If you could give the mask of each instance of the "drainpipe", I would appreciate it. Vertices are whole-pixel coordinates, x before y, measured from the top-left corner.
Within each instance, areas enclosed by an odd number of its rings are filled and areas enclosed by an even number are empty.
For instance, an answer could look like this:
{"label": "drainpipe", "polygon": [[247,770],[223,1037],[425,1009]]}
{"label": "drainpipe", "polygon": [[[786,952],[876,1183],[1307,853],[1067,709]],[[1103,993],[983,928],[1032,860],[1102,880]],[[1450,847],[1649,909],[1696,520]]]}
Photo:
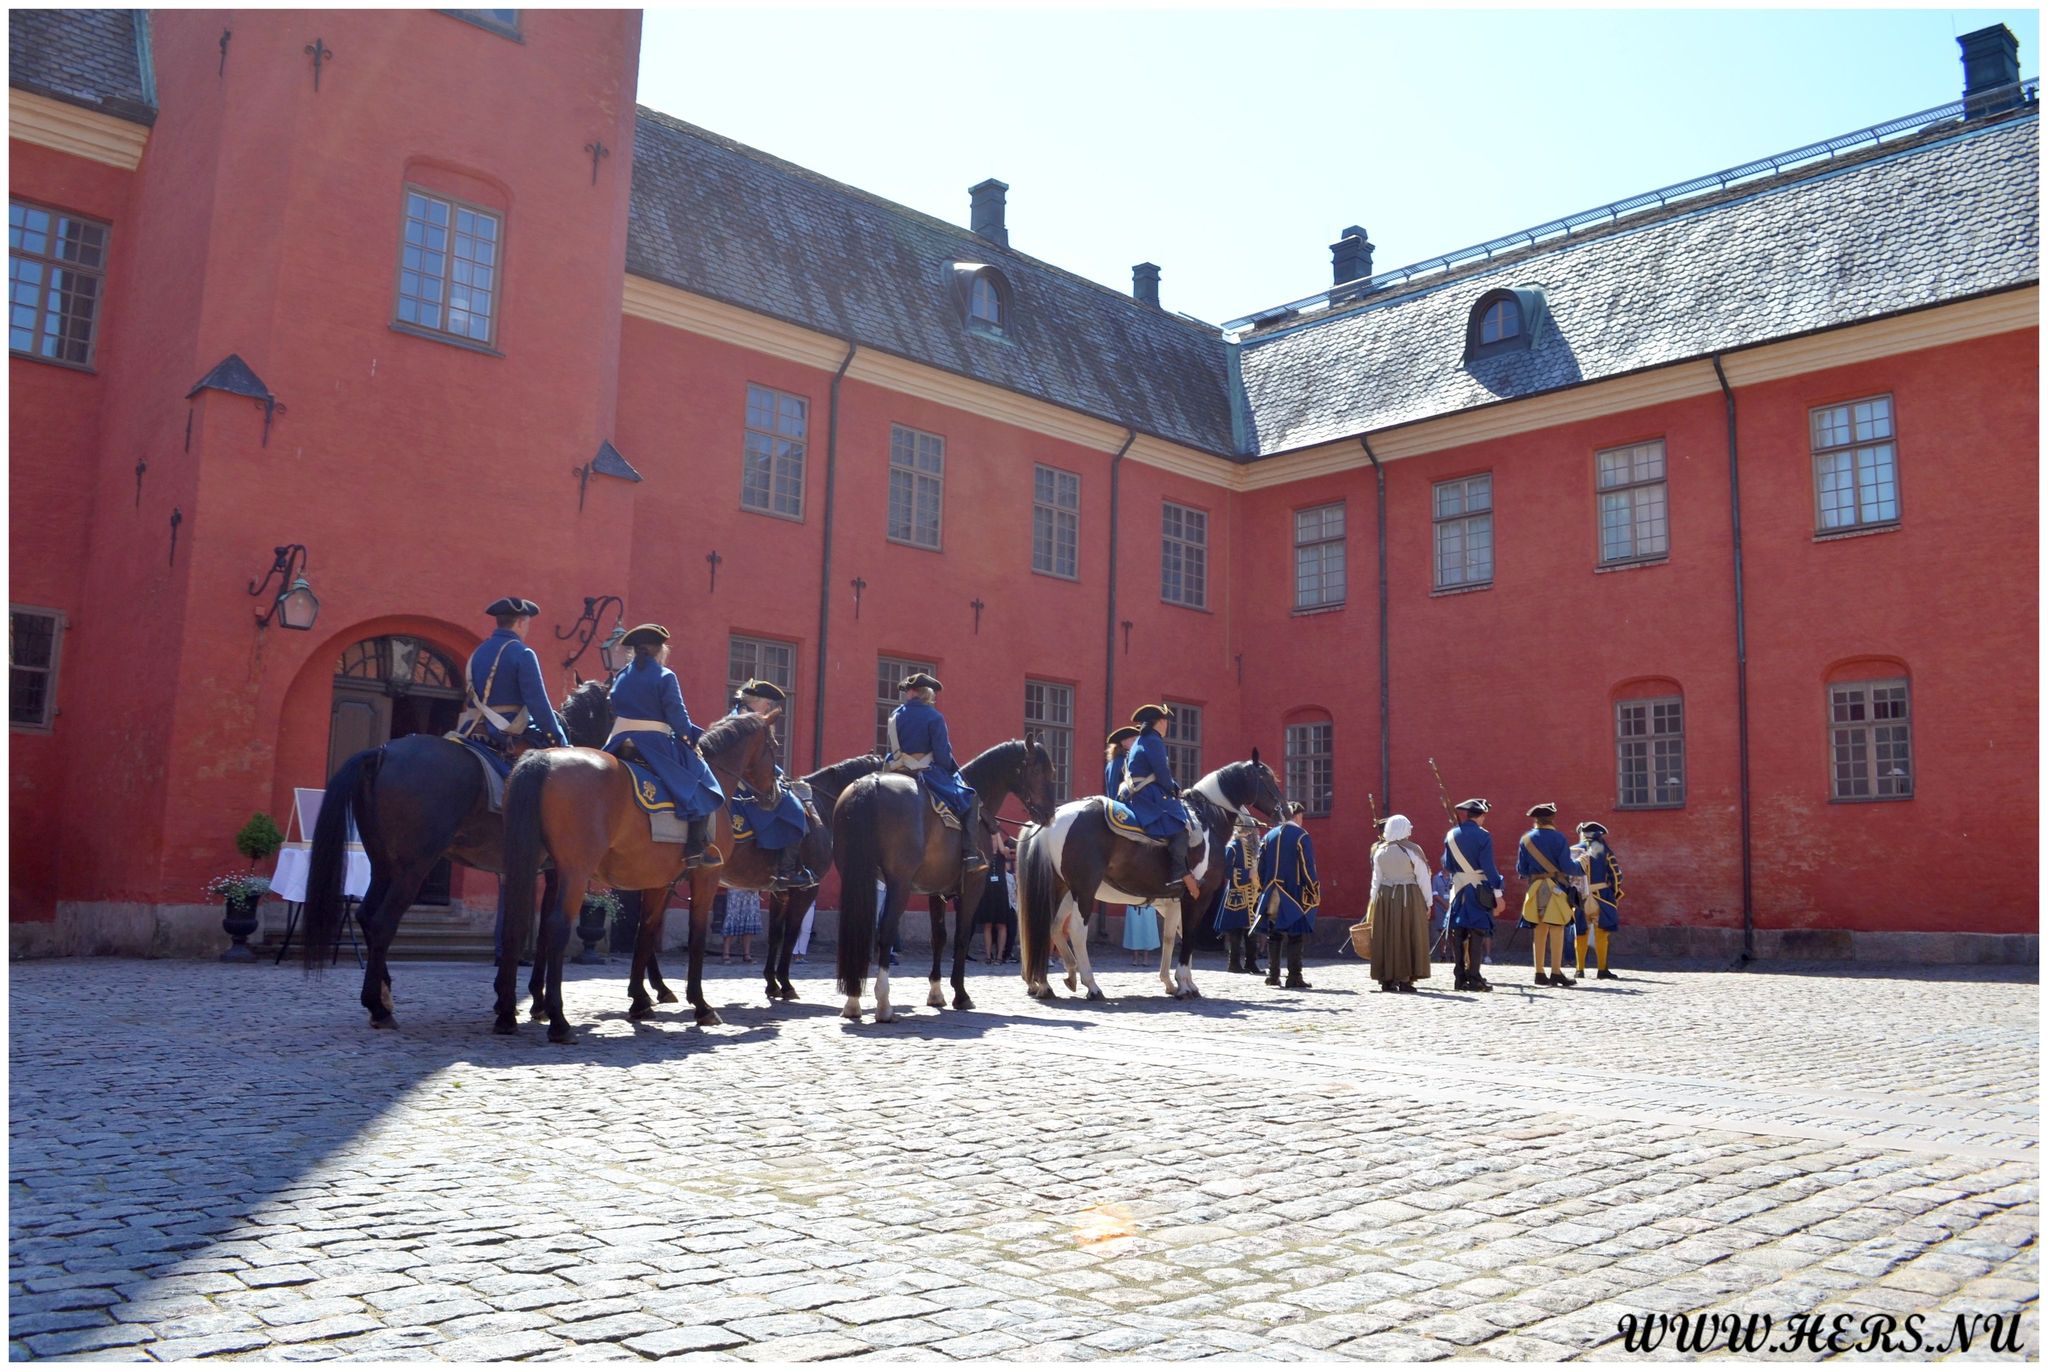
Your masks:
{"label": "drainpipe", "polygon": [[1726,414],[1736,641],[1740,840],[1741,846],[1743,945],[1741,962],[1744,966],[1754,959],[1752,813],[1747,694],[1747,654],[1736,408],[1735,397],[1723,370],[1721,357],[1717,354],[1711,359],[1723,395]]}
{"label": "drainpipe", "polygon": [[1136,436],[1136,428],[1128,428],[1124,442],[1112,457],[1110,468],[1110,500],[1108,563],[1108,610],[1106,630],[1107,651],[1105,672],[1104,737],[1114,729],[1117,608],[1117,557],[1120,502],[1120,467]]}
{"label": "drainpipe", "polygon": [[1384,472],[1365,435],[1361,434],[1359,440],[1375,471],[1378,561],[1379,694],[1380,767],[1381,771],[1380,797],[1386,813],[1395,812],[1391,789],[1390,756],[1390,680],[1388,607],[1389,597],[1386,498]]}
{"label": "drainpipe", "polygon": [[849,337],[846,354],[832,379],[829,392],[822,549],[822,565],[814,699],[813,741],[811,769],[821,768],[825,712],[825,693],[832,582],[833,524],[836,486],[836,448],[841,383],[858,347]]}

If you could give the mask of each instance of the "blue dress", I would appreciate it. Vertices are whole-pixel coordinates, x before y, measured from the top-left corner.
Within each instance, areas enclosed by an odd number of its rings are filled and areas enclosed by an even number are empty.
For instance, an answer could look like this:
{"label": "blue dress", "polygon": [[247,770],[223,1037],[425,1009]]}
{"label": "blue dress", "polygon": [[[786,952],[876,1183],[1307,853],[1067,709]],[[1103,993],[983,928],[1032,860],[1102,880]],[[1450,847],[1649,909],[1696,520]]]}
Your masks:
{"label": "blue dress", "polygon": [[[763,807],[751,789],[741,782],[731,796],[731,806],[752,832],[756,847],[763,851],[779,851],[801,842],[808,831],[809,820],[802,801],[786,787],[779,789],[780,799],[774,807]],[[742,704],[731,711],[735,715],[752,714],[751,710]],[[779,764],[775,771],[779,782],[785,774]]]}
{"label": "blue dress", "polygon": [[1267,832],[1259,847],[1258,872],[1261,883],[1259,906],[1261,918],[1269,922],[1270,931],[1285,935],[1312,933],[1320,896],[1312,843],[1306,831],[1297,825],[1283,824]]}
{"label": "blue dress", "polygon": [[[703,731],[691,720],[674,673],[648,656],[636,659],[611,687],[611,702],[617,722],[604,750],[616,754],[627,739],[633,742],[640,756],[668,788],[675,799],[675,812],[688,821],[711,816],[726,800],[713,772],[693,748]],[[624,721],[640,721],[648,727],[618,727]]]}
{"label": "blue dress", "polygon": [[976,793],[962,778],[951,747],[944,718],[934,706],[922,700],[911,699],[898,706],[891,717],[892,736],[898,750],[889,753],[892,761],[899,755],[928,754],[930,764],[913,773],[964,822]]}
{"label": "blue dress", "polygon": [[1464,869],[1453,856],[1452,847],[1454,841],[1469,865],[1499,897],[1505,882],[1495,866],[1491,837],[1485,829],[1470,820],[1464,820],[1447,834],[1440,866],[1451,875],[1456,888],[1451,898],[1449,918],[1450,927],[1490,935],[1494,932],[1493,914],[1479,904],[1476,883],[1457,883]]}
{"label": "blue dress", "polygon": [[[538,657],[510,628],[500,628],[487,638],[471,656],[465,669],[472,693],[503,716],[510,717],[522,706],[529,712],[528,731],[542,736],[551,745],[562,745],[567,734],[547,696]],[[508,735],[486,722],[483,727],[494,747],[504,748]]]}
{"label": "blue dress", "polygon": [[1189,822],[1186,808],[1179,798],[1179,788],[1173,777],[1164,740],[1159,734],[1149,731],[1141,735],[1124,759],[1125,774],[1119,797],[1130,807],[1140,828],[1151,837],[1169,838],[1186,828]]}

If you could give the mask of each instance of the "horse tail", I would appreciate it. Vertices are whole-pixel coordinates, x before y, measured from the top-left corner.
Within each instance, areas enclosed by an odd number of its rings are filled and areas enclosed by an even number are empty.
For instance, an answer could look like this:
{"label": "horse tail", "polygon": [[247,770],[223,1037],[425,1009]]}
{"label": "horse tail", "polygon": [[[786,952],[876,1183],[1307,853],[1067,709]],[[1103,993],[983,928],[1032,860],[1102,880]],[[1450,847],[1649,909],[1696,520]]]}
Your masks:
{"label": "horse tail", "polygon": [[[343,907],[348,823],[352,809],[365,816],[371,812],[375,785],[384,757],[383,747],[354,753],[336,772],[327,786],[312,837],[304,910],[303,954],[308,970],[321,968],[338,940]],[[359,828],[369,828],[359,817]]]}
{"label": "horse tail", "polygon": [[834,827],[834,863],[840,877],[840,909],[837,958],[838,985],[843,995],[859,995],[873,953],[877,922],[876,885],[880,868],[880,789],[864,779],[846,795]]}
{"label": "horse tail", "polygon": [[533,750],[514,767],[507,781],[503,802],[504,829],[502,838],[504,915],[500,946],[501,955],[517,958],[525,947],[535,916],[534,887],[542,856],[541,798],[552,758],[548,750]]}
{"label": "horse tail", "polygon": [[1018,912],[1022,973],[1028,984],[1035,986],[1045,981],[1048,968],[1052,927],[1058,904],[1057,879],[1051,850],[1043,829],[1033,824],[1020,833],[1017,860]]}

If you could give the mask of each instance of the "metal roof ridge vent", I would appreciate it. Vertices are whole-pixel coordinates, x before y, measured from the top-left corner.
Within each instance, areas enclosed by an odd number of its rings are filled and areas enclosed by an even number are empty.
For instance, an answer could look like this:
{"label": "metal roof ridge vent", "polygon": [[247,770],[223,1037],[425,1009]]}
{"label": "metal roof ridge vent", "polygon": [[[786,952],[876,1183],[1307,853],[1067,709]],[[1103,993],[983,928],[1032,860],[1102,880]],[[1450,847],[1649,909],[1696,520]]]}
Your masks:
{"label": "metal roof ridge vent", "polygon": [[1144,262],[1133,266],[1133,296],[1138,302],[1156,308],[1160,308],[1160,268],[1156,263]]}
{"label": "metal roof ridge vent", "polygon": [[1008,247],[1008,237],[1005,221],[1007,184],[992,177],[969,189],[971,210],[970,227],[973,233],[999,245]]}
{"label": "metal roof ridge vent", "polygon": [[1964,92],[1965,117],[1974,119],[2002,112],[2021,104],[2018,86],[2020,81],[2019,42],[2008,27],[2000,23],[1957,37],[1965,78]]}

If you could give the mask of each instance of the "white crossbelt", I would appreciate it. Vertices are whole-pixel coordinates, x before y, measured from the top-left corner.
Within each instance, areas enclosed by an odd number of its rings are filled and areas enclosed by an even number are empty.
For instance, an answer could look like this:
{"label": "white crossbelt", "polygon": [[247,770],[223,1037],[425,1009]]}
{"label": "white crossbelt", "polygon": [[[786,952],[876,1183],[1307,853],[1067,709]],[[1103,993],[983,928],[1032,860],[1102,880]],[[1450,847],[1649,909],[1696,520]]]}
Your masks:
{"label": "white crossbelt", "polygon": [[664,721],[628,718],[616,718],[606,743],[616,739],[623,733],[646,732],[658,732],[664,735],[673,736],[675,731]]}
{"label": "white crossbelt", "polygon": [[916,773],[932,766],[932,754],[928,752],[920,753],[909,753],[902,750],[898,735],[896,717],[892,714],[887,723],[887,730],[890,756],[885,769],[896,773]]}
{"label": "white crossbelt", "polygon": [[524,732],[530,720],[529,711],[522,705],[509,719],[489,706],[476,701],[472,698],[470,706],[458,720],[455,732],[459,735],[466,734],[479,719],[507,734],[516,736]]}

